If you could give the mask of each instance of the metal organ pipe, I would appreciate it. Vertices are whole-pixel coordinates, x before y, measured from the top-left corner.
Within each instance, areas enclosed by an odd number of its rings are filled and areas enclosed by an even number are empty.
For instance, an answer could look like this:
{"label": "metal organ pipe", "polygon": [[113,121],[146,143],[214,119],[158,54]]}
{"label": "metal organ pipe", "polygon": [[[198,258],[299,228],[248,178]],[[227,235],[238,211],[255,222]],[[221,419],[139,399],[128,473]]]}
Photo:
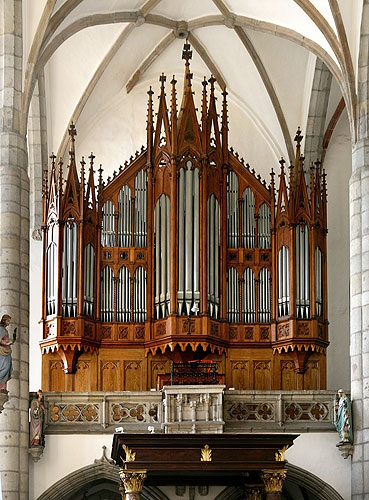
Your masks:
{"label": "metal organ pipe", "polygon": [[133,322],[145,322],[146,320],[146,270],[141,266],[136,269],[134,276],[134,297]]}
{"label": "metal organ pipe", "polygon": [[62,315],[66,317],[73,317],[76,315],[77,297],[77,268],[78,264],[77,259],[77,226],[75,222],[71,224],[67,223],[64,225],[63,238],[62,272]]}
{"label": "metal organ pipe", "polygon": [[250,188],[245,188],[243,195],[243,202],[242,225],[242,244],[243,248],[255,248],[255,200],[253,192]]}
{"label": "metal organ pipe", "polygon": [[134,230],[134,246],[144,248],[147,244],[147,175],[144,170],[140,170],[137,174],[135,180],[135,207]]}
{"label": "metal organ pipe", "polygon": [[105,266],[102,271],[101,288],[101,318],[103,322],[109,322],[113,321],[114,315],[114,291],[113,274],[112,270],[109,266]]}
{"label": "metal organ pipe", "polygon": [[255,292],[255,278],[253,270],[250,268],[246,268],[243,274],[243,279],[241,288],[242,298],[242,322],[247,323],[254,323],[256,318]]}
{"label": "metal organ pipe", "polygon": [[155,312],[155,318],[158,319],[169,314],[169,305],[170,295],[169,291],[170,275],[170,243],[168,235],[170,234],[170,199],[164,194],[162,194],[156,204],[154,212],[154,230],[155,260],[155,296],[154,300]]}
{"label": "metal organ pipe", "polygon": [[289,251],[287,247],[282,246],[278,254],[278,313],[280,317],[285,316],[289,314]]}
{"label": "metal organ pipe", "polygon": [[131,219],[132,221],[131,212],[131,191],[128,185],[124,185],[120,191],[118,197],[118,218],[117,241],[117,245],[121,247],[127,247],[131,246]]}
{"label": "metal organ pipe", "polygon": [[315,253],[315,285],[316,307],[316,314],[318,317],[322,316],[323,308],[323,294],[322,271],[322,253],[320,248],[316,246]]}
{"label": "metal organ pipe", "polygon": [[259,210],[258,233],[258,248],[267,249],[271,247],[271,241],[270,218],[271,220],[270,214],[270,210],[267,204],[263,203],[260,207]]}
{"label": "metal organ pipe", "polygon": [[116,317],[118,322],[128,322],[131,320],[130,316],[131,306],[130,301],[131,297],[130,290],[130,273],[126,266],[122,266],[118,272],[117,289],[117,313]]}
{"label": "metal organ pipe", "polygon": [[232,323],[239,323],[239,291],[238,274],[237,270],[233,267],[228,270],[227,277],[227,311],[228,321]]}
{"label": "metal organ pipe", "polygon": [[238,248],[239,224],[239,220],[238,199],[239,193],[238,178],[236,174],[232,171],[230,171],[227,176],[227,242],[229,248]]}
{"label": "metal organ pipe", "polygon": [[200,257],[200,243],[199,204],[200,196],[199,173],[197,168],[193,168],[193,164],[191,160],[187,160],[184,168],[180,169],[178,193],[178,207],[179,249],[183,248],[183,253],[180,249],[179,255],[178,270],[178,313],[189,315],[193,312],[198,309],[200,293],[199,291],[200,273],[199,261]]}
{"label": "metal organ pipe", "polygon": [[56,259],[57,251],[57,247],[55,243],[51,242],[48,248],[46,253],[47,269],[47,276],[46,299],[46,315],[52,315],[56,313],[56,295],[57,273]]}
{"label": "metal organ pipe", "polygon": [[270,273],[268,269],[264,267],[261,270],[259,274],[259,295],[258,299],[259,303],[259,323],[270,323]]}
{"label": "metal organ pipe", "polygon": [[94,250],[91,244],[87,244],[84,250],[84,314],[89,316],[93,316],[94,304],[94,275],[95,259],[95,255]]}
{"label": "metal organ pipe", "polygon": [[296,229],[296,298],[297,318],[308,318],[310,314],[310,282],[309,259],[309,232],[308,227],[299,225]]}
{"label": "metal organ pipe", "polygon": [[102,247],[110,247],[114,246],[115,242],[115,230],[114,209],[113,202],[109,200],[104,203],[102,210],[102,220],[101,243]]}
{"label": "metal organ pipe", "polygon": [[207,207],[207,246],[208,266],[208,311],[211,317],[215,318],[219,318],[219,304],[220,300],[219,293],[219,277],[220,259],[219,261],[220,217],[219,204],[217,199],[213,193],[208,200]]}

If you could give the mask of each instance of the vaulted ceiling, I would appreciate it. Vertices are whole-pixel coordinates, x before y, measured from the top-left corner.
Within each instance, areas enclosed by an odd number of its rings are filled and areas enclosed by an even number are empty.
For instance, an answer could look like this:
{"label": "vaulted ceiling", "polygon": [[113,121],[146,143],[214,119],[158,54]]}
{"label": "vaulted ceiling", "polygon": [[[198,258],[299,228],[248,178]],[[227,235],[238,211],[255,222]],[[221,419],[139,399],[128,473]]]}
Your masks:
{"label": "vaulted ceiling", "polygon": [[333,75],[333,82],[329,89],[323,131],[327,127],[343,95],[351,128],[351,135],[355,132],[356,73],[362,1],[340,0],[86,0],[39,0],[24,3],[24,128],[34,89],[42,86],[45,91],[48,140],[48,149],[63,155],[66,148],[66,131],[71,119],[77,124],[81,153],[88,154],[92,148],[107,170],[126,160],[145,140],[146,92],[151,84],[157,95],[159,87],[158,77],[163,72],[168,75],[168,84],[174,73],[180,82],[183,76],[182,46],[186,38],[194,49],[190,68],[194,75],[194,91],[199,94],[203,77],[212,74],[217,78],[219,90],[226,87],[229,95],[230,119],[230,143],[251,163],[257,159],[270,164],[282,156],[291,158],[293,154],[293,140],[297,126],[306,128],[311,110],[311,99],[317,56]]}

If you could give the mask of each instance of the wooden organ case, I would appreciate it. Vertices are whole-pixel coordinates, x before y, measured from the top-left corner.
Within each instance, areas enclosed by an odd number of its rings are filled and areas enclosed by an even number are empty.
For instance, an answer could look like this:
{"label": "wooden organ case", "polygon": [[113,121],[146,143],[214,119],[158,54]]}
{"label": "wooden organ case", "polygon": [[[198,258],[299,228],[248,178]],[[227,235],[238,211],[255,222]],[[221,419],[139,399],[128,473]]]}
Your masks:
{"label": "wooden organ case", "polygon": [[172,361],[209,360],[217,363],[219,381],[237,389],[273,390],[324,389],[326,384],[326,366],[325,351],[328,345],[326,250],[327,219],[325,174],[317,162],[306,175],[300,150],[301,132],[296,135],[296,163],[288,167],[280,160],[279,190],[275,186],[274,171],[269,186],[228,146],[227,92],[223,92],[221,120],[217,115],[214,78],[204,81],[199,123],[194,103],[189,62],[191,55],[190,46],[185,44],[185,83],[181,108],[177,107],[176,80],[171,80],[171,96],[168,110],[165,89],[165,75],[160,76],[161,89],[155,126],[152,89],[148,91],[147,145],[104,183],[100,167],[96,185],[94,177],[94,155],[89,156],[89,167],[82,157],[80,175],[77,171],[74,145],[76,132],[73,124],[70,129],[70,148],[67,180],[63,182],[63,164],[52,156],[50,177],[44,176],[43,203],[43,338],[41,345],[43,356],[43,389],[48,391],[81,390],[148,390],[167,382]]}

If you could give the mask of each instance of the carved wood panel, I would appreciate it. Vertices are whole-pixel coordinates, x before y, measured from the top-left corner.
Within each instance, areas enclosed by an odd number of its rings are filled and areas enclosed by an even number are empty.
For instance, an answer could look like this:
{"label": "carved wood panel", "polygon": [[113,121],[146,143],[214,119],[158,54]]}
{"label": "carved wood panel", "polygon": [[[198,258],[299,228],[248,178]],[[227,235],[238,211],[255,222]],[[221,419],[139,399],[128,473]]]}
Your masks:
{"label": "carved wood panel", "polygon": [[73,377],[73,389],[76,391],[90,391],[91,389],[90,383],[91,379],[91,360],[86,360],[80,359],[76,365],[76,371]]}
{"label": "carved wood panel", "polygon": [[102,391],[113,391],[122,389],[122,384],[120,378],[120,362],[117,360],[112,361],[111,359],[107,361],[100,361],[100,381]]}
{"label": "carved wood panel", "polygon": [[294,361],[286,360],[285,361],[281,361],[281,389],[284,390],[295,390],[296,388],[296,379],[295,366]]}
{"label": "carved wood panel", "polygon": [[124,390],[129,391],[137,391],[142,390],[143,381],[142,380],[142,361],[124,361]]}
{"label": "carved wood panel", "polygon": [[271,390],[272,388],[271,365],[271,361],[267,360],[262,360],[258,361],[254,361],[253,364],[254,386],[254,390]]}
{"label": "carved wood panel", "polygon": [[231,367],[231,386],[235,388],[235,389],[244,390],[250,389],[250,384],[249,380],[250,376],[249,371],[249,361],[241,360],[243,361],[231,361],[230,365]]}
{"label": "carved wood panel", "polygon": [[304,374],[304,389],[316,390],[320,389],[320,365],[318,360],[308,360],[306,364],[306,370]]}
{"label": "carved wood panel", "polygon": [[65,375],[63,370],[64,366],[62,361],[58,360],[49,360],[49,390],[56,391],[65,391]]}

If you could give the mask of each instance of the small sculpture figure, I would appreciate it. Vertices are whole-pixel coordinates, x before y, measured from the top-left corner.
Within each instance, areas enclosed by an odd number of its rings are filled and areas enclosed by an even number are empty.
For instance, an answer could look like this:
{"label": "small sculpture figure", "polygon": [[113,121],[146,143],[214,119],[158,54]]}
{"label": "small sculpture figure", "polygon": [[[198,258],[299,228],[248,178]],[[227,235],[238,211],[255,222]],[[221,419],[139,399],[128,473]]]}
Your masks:
{"label": "small sculpture figure", "polygon": [[353,444],[352,412],[351,407],[351,403],[349,398],[342,389],[339,389],[337,394],[336,405],[335,412],[336,410],[336,422],[335,426],[340,436],[340,441],[336,446],[341,446],[344,444]]}
{"label": "small sculpture figure", "polygon": [[45,410],[43,402],[43,395],[42,390],[37,390],[37,396],[31,401],[30,412],[30,447],[44,447],[44,414]]}
{"label": "small sculpture figure", "polygon": [[1,319],[0,324],[0,390],[5,391],[7,387],[8,380],[10,380],[13,369],[12,368],[11,345],[15,342],[16,336],[16,329],[14,330],[13,341],[10,340],[7,328],[9,326],[11,318],[8,314],[4,314]]}

